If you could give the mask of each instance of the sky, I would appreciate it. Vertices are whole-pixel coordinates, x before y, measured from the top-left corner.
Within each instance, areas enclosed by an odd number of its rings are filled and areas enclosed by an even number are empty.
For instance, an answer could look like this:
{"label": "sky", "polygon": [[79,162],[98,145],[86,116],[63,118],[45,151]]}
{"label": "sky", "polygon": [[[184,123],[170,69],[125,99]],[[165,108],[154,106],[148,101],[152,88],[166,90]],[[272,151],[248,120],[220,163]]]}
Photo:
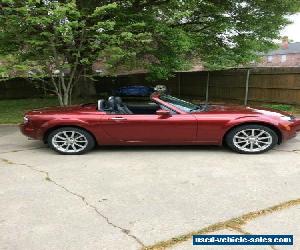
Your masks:
{"label": "sky", "polygon": [[281,36],[287,36],[295,42],[300,42],[300,13],[293,15],[288,18],[293,22],[293,23],[287,26],[286,27],[286,28],[281,31]]}

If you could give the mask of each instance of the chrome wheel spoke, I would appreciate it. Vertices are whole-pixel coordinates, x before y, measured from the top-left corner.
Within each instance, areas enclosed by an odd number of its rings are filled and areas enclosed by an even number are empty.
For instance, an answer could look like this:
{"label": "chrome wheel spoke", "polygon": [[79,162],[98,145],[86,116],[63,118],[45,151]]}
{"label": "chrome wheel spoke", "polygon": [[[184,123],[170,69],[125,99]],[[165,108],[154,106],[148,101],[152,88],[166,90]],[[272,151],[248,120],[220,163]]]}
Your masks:
{"label": "chrome wheel spoke", "polygon": [[66,140],[66,137],[63,137],[59,135],[56,135],[57,138],[64,140]]}
{"label": "chrome wheel spoke", "polygon": [[75,145],[81,148],[84,148],[85,146],[75,143]]}
{"label": "chrome wheel spoke", "polygon": [[56,142],[62,142],[62,143],[67,141],[65,140],[56,140]]}
{"label": "chrome wheel spoke", "polygon": [[271,137],[269,136],[265,137],[258,137],[258,140],[262,140],[271,139]]}
{"label": "chrome wheel spoke", "polygon": [[69,136],[68,136],[66,131],[65,130],[62,134],[66,137],[64,138],[69,138]]}
{"label": "chrome wheel spoke", "polygon": [[87,141],[85,137],[80,137],[78,138],[74,138],[74,140],[79,142],[83,142]]}
{"label": "chrome wheel spoke", "polygon": [[245,148],[251,143],[247,142],[240,148]]}
{"label": "chrome wheel spoke", "polygon": [[73,142],[79,144],[80,143],[85,144],[87,142],[85,141],[78,141],[76,140]]}
{"label": "chrome wheel spoke", "polygon": [[267,144],[269,144],[269,142],[259,141],[258,142],[258,143]]}
{"label": "chrome wheel spoke", "polygon": [[76,140],[77,140],[81,138],[86,138],[84,136],[80,134],[80,135],[74,138]]}
{"label": "chrome wheel spoke", "polygon": [[236,142],[237,144],[246,143],[248,141],[246,140],[240,140]]}
{"label": "chrome wheel spoke", "polygon": [[244,139],[244,140],[248,137],[243,136],[245,137],[239,136],[235,136],[235,138],[240,139]]}
{"label": "chrome wheel spoke", "polygon": [[258,142],[254,142],[256,143],[254,144],[258,146],[258,148],[262,148],[261,144],[260,146]]}
{"label": "chrome wheel spoke", "polygon": [[265,131],[262,131],[256,136],[259,137],[265,133]]}
{"label": "chrome wheel spoke", "polygon": [[244,130],[240,132],[245,135],[247,138],[249,136]]}

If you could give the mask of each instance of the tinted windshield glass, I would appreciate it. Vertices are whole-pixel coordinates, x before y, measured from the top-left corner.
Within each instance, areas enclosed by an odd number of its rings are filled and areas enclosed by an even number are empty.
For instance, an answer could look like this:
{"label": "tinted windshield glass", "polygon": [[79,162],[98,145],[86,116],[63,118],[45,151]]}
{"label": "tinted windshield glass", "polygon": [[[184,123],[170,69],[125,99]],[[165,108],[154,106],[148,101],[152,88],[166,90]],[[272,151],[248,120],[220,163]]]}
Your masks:
{"label": "tinted windshield glass", "polygon": [[199,106],[198,106],[194,104],[177,98],[169,95],[161,95],[160,98],[162,100],[169,103],[174,106],[186,112],[191,112],[191,111],[199,109]]}

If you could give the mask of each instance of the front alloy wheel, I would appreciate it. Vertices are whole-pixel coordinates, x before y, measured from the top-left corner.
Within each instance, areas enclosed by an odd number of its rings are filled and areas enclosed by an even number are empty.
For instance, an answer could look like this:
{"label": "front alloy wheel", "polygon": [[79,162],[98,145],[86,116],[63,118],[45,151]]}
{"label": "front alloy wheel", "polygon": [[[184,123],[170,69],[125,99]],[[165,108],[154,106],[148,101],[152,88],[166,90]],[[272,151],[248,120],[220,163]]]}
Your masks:
{"label": "front alloy wheel", "polygon": [[246,125],[235,128],[229,132],[226,138],[226,144],[233,150],[242,153],[252,154],[265,152],[271,149],[276,145],[278,141],[278,137],[276,133],[271,129],[265,126],[259,125]]}
{"label": "front alloy wheel", "polygon": [[54,130],[50,133],[48,139],[48,143],[51,148],[60,153],[65,154],[81,154],[93,148],[95,144],[93,137],[86,131],[82,129],[70,127],[65,127]]}

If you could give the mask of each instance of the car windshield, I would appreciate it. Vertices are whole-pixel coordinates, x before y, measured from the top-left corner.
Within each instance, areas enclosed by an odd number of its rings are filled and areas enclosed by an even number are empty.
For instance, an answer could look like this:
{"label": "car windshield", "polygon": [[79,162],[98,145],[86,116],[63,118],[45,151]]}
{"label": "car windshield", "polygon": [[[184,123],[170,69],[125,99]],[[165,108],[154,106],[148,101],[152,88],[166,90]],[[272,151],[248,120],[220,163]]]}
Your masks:
{"label": "car windshield", "polygon": [[177,98],[169,95],[161,95],[160,98],[162,100],[169,103],[174,106],[181,110],[186,111],[184,112],[189,112],[198,111],[202,109],[201,107],[194,104]]}

